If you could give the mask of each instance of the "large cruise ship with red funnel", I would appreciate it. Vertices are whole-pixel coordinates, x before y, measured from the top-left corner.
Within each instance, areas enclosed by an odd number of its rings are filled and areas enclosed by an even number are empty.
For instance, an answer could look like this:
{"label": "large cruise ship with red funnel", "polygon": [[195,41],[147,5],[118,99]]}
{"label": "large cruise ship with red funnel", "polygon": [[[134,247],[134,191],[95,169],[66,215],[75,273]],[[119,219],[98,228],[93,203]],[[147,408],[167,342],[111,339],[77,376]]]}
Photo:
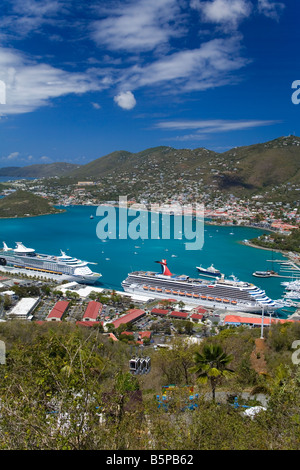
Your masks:
{"label": "large cruise ship with red funnel", "polygon": [[28,248],[21,242],[17,242],[15,248],[10,248],[3,242],[3,248],[0,252],[0,266],[9,267],[17,269],[25,270],[33,274],[37,274],[41,273],[49,275],[49,277],[53,276],[58,277],[63,280],[77,281],[78,283],[93,284],[101,277],[101,273],[95,273],[89,268],[88,264],[94,264],[67,255],[62,250],[59,256],[38,253],[32,248]]}
{"label": "large cruise ship with red funnel", "polygon": [[251,283],[226,279],[222,276],[220,279],[212,280],[193,279],[186,275],[180,275],[172,274],[167,265],[167,260],[155,261],[161,265],[163,271],[159,273],[151,271],[137,271],[129,273],[127,277],[122,283],[122,287],[126,292],[139,294],[143,293],[149,297],[165,299],[172,299],[176,301],[182,301],[187,304],[195,304],[214,309],[219,309],[231,311],[236,311],[261,314],[263,310],[271,313],[282,307],[281,303],[273,300],[268,297],[263,290]]}

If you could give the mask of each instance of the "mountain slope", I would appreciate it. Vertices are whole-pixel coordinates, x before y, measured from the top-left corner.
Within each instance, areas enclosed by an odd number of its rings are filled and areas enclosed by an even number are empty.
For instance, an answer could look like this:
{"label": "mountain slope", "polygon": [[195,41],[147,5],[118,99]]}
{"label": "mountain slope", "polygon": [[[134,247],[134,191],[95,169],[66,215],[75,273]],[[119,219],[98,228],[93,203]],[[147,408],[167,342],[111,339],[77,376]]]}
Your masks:
{"label": "mountain slope", "polygon": [[22,217],[27,216],[35,216],[39,215],[50,214],[60,212],[56,209],[46,200],[42,197],[27,191],[19,190],[14,192],[0,200],[0,218]]}
{"label": "mountain slope", "polygon": [[0,176],[10,177],[36,177],[36,178],[57,176],[61,176],[67,174],[80,166],[71,163],[55,162],[56,163],[44,164],[36,164],[23,167],[12,167],[0,168]]}
{"label": "mountain slope", "polygon": [[97,159],[90,163],[81,167],[70,174],[73,177],[83,178],[84,177],[96,179],[113,174],[118,175],[123,174],[127,176],[149,173],[149,177],[153,174],[160,173],[171,174],[175,173],[180,175],[184,172],[188,172],[201,167],[204,163],[206,165],[208,160],[218,155],[217,153],[203,148],[193,150],[185,149],[176,149],[169,147],[155,147],[136,153],[132,153],[124,151],[118,151]]}
{"label": "mountain slope", "polygon": [[[263,194],[273,191],[272,198],[277,193],[272,189],[294,184],[293,193],[289,193],[288,198],[295,200],[298,196],[297,187],[300,183],[300,138],[293,136],[277,138],[269,142],[231,149],[223,153],[219,153],[203,148],[193,149],[177,149],[169,147],[155,147],[136,153],[121,151],[111,153],[77,169],[70,174],[77,181],[89,179],[101,185],[102,195],[106,195],[108,199],[114,200],[121,194],[134,198],[156,202],[183,195],[182,200],[191,202],[202,200],[209,194],[213,197],[219,195],[234,194],[239,197],[247,196],[258,193]],[[282,194],[278,193],[278,197],[282,198]]]}
{"label": "mountain slope", "polygon": [[228,163],[227,169],[223,174],[223,182],[221,182],[221,187],[226,188],[240,186],[251,188],[266,188],[286,183],[287,182],[300,184],[300,138],[293,136],[288,137],[282,137],[266,143],[253,145],[246,147],[236,148],[222,154]]}

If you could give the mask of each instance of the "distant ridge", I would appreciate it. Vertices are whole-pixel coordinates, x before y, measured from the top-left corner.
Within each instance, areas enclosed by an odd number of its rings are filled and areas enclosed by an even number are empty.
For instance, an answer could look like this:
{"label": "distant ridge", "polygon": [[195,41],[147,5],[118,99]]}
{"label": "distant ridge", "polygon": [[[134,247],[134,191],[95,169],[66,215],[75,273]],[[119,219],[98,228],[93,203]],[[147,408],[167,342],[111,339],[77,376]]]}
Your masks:
{"label": "distant ridge", "polygon": [[84,165],[76,165],[68,163],[57,163],[41,165],[33,165],[19,169],[12,167],[0,170],[0,176],[9,176],[60,177],[67,177],[69,181],[58,178],[57,183],[62,185],[87,180],[93,181],[101,186],[101,194],[113,201],[118,195],[123,194],[134,198],[153,199],[153,195],[157,196],[157,200],[164,200],[176,194],[184,194],[185,200],[195,200],[195,196],[201,199],[201,195],[208,193],[234,194],[241,197],[257,193],[263,194],[272,193],[273,201],[278,191],[273,189],[281,187],[281,193],[278,193],[278,200],[282,200],[282,189],[287,194],[286,188],[293,188],[294,193],[289,193],[288,198],[297,199],[299,195],[297,188],[300,184],[300,137],[291,135],[277,138],[268,142],[233,148],[223,153],[219,153],[205,148],[187,149],[177,149],[166,146],[154,147],[135,153],[124,150],[118,150],[94,160]]}
{"label": "distant ridge", "polygon": [[196,181],[201,178],[204,184],[208,185],[215,181],[220,189],[227,190],[248,190],[263,189],[288,182],[298,184],[300,183],[300,138],[295,136],[277,138],[268,142],[234,148],[223,153],[219,153],[203,148],[191,149],[177,149],[170,147],[155,147],[136,153],[132,153],[125,151],[117,151],[97,159],[71,172],[71,176],[78,179],[89,178],[96,179],[114,175],[119,179],[123,176],[125,178],[134,178],[138,180],[140,176],[148,175],[150,179],[160,177],[163,181],[171,178],[175,181],[185,178]]}
{"label": "distant ridge", "polygon": [[58,162],[53,163],[45,164],[36,164],[23,167],[12,167],[0,168],[0,177],[34,177],[39,178],[44,177],[61,176],[66,175],[75,169],[79,168],[80,165],[70,163]]}

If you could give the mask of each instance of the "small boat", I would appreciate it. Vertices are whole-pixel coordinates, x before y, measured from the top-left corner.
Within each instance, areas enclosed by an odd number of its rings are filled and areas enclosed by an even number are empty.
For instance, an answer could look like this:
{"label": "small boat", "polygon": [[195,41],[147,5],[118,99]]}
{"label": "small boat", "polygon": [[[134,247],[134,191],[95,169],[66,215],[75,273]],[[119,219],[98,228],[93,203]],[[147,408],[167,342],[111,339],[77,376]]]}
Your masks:
{"label": "small boat", "polygon": [[255,271],[252,275],[256,277],[265,278],[271,277],[278,274],[273,271]]}
{"label": "small boat", "polygon": [[90,219],[93,219],[95,217],[92,215],[90,215]]}
{"label": "small boat", "polygon": [[202,268],[202,266],[196,266],[196,268],[200,274],[207,276],[215,277],[219,277],[221,276],[221,272],[218,269],[214,268],[213,263],[210,267],[206,268]]}

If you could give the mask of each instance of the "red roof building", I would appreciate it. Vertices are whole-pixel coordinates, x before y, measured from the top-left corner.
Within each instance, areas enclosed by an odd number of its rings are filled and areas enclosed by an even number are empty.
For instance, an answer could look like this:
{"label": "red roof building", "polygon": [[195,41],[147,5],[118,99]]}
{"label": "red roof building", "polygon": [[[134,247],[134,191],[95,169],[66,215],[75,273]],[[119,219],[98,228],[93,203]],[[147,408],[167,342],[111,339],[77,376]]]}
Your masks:
{"label": "red roof building", "polygon": [[117,328],[122,324],[125,324],[134,322],[145,315],[145,311],[144,310],[136,309],[132,309],[128,311],[130,312],[112,322],[112,323],[116,329]]}
{"label": "red roof building", "polygon": [[192,320],[198,322],[198,321],[203,319],[203,315],[201,314],[195,313],[191,315],[190,318]]}
{"label": "red roof building", "polygon": [[46,318],[46,321],[61,321],[69,305],[69,302],[67,301],[58,301],[53,308]]}
{"label": "red roof building", "polygon": [[96,301],[90,301],[88,304],[88,305],[83,316],[83,321],[96,321],[101,313],[103,307],[101,303]]}
{"label": "red roof building", "polygon": [[109,338],[116,342],[118,341],[117,337],[112,333],[109,333]]}
{"label": "red roof building", "polygon": [[197,306],[194,310],[195,312],[199,314],[203,314],[207,313],[207,309],[204,308],[200,306],[198,308]]}
{"label": "red roof building", "polygon": [[151,314],[156,315],[164,316],[168,314],[170,310],[164,309],[153,308],[151,312]]}
{"label": "red roof building", "polygon": [[141,341],[146,338],[150,338],[149,339],[151,338],[151,333],[152,335],[151,331],[142,331],[144,332],[139,332],[139,340],[141,340]]}
{"label": "red roof building", "polygon": [[177,311],[173,311],[170,313],[170,317],[184,319],[188,319],[186,318],[190,315],[188,313]]}
{"label": "red roof building", "polygon": [[[236,315],[227,315],[224,319],[224,324],[229,324],[238,326],[241,325],[246,325],[244,324],[255,326],[261,326],[262,324],[262,317],[244,317]],[[263,325],[268,326],[270,326],[270,324],[282,323],[291,322],[295,322],[292,320],[276,319],[272,318],[264,317]]]}

